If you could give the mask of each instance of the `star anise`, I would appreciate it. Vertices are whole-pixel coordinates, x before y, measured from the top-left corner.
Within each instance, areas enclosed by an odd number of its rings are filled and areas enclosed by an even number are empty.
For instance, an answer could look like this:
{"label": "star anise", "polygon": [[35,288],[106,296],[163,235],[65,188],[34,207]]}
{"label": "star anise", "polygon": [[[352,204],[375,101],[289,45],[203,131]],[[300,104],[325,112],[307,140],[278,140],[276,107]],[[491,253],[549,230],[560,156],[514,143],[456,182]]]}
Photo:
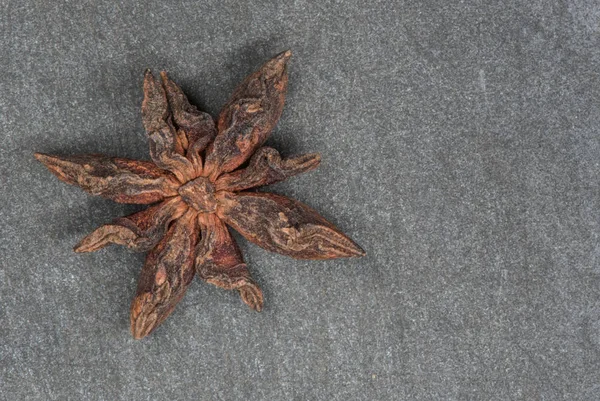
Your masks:
{"label": "star anise", "polygon": [[[152,162],[109,157],[95,154],[62,157],[37,153],[35,157],[62,181],[79,186],[86,191],[121,203],[154,204],[147,209],[101,226],[75,246],[75,252],[93,252],[112,243],[126,246],[136,251],[149,251],[142,271],[130,314],[132,335],[137,339],[146,336],[166,318],[183,296],[195,273],[205,281],[223,288],[239,290],[243,302],[259,312],[263,304],[263,293],[251,277],[240,251],[226,225],[231,226],[248,240],[268,250],[300,259],[327,259],[365,255],[363,250],[315,211],[302,203],[279,195],[245,190],[274,183],[315,168],[320,162],[319,154],[309,154],[283,159],[275,149],[262,146],[281,115],[288,83],[287,64],[292,52],[286,51],[271,59],[242,83],[222,110],[216,123],[211,116],[191,105],[179,87],[162,71],[160,81],[148,70],[144,76],[143,124],[148,134]],[[247,166],[237,169],[249,160]]]}

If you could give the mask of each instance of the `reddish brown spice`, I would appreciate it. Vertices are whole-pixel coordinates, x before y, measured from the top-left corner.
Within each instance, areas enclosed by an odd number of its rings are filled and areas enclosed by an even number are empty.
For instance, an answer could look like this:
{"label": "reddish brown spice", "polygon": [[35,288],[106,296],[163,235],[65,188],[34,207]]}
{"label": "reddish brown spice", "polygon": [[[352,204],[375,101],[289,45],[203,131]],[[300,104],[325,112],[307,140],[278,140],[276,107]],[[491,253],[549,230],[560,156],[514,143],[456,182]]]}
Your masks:
{"label": "reddish brown spice", "polygon": [[[143,123],[148,135],[152,162],[88,155],[62,157],[36,153],[35,157],[62,181],[79,186],[86,191],[122,203],[155,204],[142,211],[101,226],[82,240],[75,248],[75,252],[93,252],[112,243],[126,246],[136,251],[149,251],[139,281],[137,292],[131,306],[131,332],[138,339],[149,334],[169,315],[182,297],[195,274],[205,281],[223,288],[238,290],[244,303],[259,312],[263,307],[263,294],[251,277],[240,251],[226,225],[231,226],[248,240],[268,250],[300,259],[326,259],[361,256],[366,254],[360,247],[312,209],[298,201],[268,193],[243,191],[274,183],[316,168],[320,161],[319,153],[309,154],[283,159],[275,149],[262,146],[282,113],[288,80],[287,64],[292,52],[286,51],[273,58],[240,84],[222,110],[216,123],[211,116],[191,105],[179,87],[162,72],[160,81],[147,70],[144,78]],[[237,169],[248,160],[248,167]]]}

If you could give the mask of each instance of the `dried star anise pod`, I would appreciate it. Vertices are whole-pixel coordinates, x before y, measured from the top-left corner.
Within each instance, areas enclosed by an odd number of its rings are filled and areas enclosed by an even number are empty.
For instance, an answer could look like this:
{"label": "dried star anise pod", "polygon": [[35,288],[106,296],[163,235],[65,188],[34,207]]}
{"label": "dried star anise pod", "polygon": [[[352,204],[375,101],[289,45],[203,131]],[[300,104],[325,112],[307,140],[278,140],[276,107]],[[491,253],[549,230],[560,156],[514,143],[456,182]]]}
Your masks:
{"label": "dried star anise pod", "polygon": [[[126,246],[136,251],[149,251],[142,271],[130,314],[132,335],[138,339],[147,335],[167,317],[183,296],[195,273],[202,279],[219,287],[238,290],[243,301],[258,312],[263,306],[263,294],[251,277],[240,251],[226,225],[231,226],[248,240],[268,250],[300,259],[327,259],[365,255],[361,248],[311,208],[297,201],[278,195],[246,190],[274,183],[315,168],[320,162],[319,154],[309,154],[283,159],[275,149],[262,146],[281,115],[287,86],[287,62],[292,52],[286,51],[271,59],[242,83],[222,110],[216,123],[211,116],[191,106],[180,88],[163,72],[159,81],[147,70],[144,77],[143,124],[148,134],[152,162],[109,157],[95,154],[63,157],[36,153],[35,157],[62,181],[79,186],[89,193],[102,196],[121,203],[155,204],[146,209],[102,226],[83,239],[75,248],[75,252],[93,252],[112,243]],[[237,169],[249,160],[247,166]]]}

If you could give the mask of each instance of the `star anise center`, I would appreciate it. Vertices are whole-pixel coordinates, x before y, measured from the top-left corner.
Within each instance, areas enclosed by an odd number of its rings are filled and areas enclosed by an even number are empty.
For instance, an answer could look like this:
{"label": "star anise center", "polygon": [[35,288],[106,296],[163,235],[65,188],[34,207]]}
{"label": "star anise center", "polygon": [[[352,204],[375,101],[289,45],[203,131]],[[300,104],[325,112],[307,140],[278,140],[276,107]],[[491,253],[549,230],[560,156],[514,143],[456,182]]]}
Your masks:
{"label": "star anise center", "polygon": [[207,213],[212,213],[216,210],[217,204],[217,200],[215,196],[215,188],[212,182],[206,177],[199,177],[194,179],[179,187],[178,193],[187,204],[200,212]]}

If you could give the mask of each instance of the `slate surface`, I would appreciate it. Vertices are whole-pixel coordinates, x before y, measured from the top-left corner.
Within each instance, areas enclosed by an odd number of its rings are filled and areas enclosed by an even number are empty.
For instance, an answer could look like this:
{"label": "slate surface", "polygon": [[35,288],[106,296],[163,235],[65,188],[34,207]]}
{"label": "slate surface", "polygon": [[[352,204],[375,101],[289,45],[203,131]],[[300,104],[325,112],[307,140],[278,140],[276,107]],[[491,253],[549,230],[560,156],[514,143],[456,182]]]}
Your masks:
{"label": "slate surface", "polygon": [[[592,0],[475,2],[345,1],[244,2],[235,0],[201,2],[1,1],[0,6],[0,399],[62,400],[67,399],[372,400],[489,399],[600,400],[600,118],[600,7]],[[269,143],[286,155],[320,150],[324,161],[318,170],[270,188],[314,206],[367,249],[367,258],[321,262],[290,260],[241,241],[247,261],[266,295],[266,309],[260,314],[248,310],[235,294],[195,281],[174,314],[149,339],[134,341],[127,330],[129,305],[144,256],[114,246],[90,255],[73,254],[71,247],[95,227],[138,207],[111,203],[60,182],[32,158],[33,151],[66,154],[99,152],[126,157],[147,158],[147,145],[139,114],[143,69],[167,70],[201,108],[216,115],[237,83],[271,56],[287,48],[292,49],[289,96],[284,114]]]}

